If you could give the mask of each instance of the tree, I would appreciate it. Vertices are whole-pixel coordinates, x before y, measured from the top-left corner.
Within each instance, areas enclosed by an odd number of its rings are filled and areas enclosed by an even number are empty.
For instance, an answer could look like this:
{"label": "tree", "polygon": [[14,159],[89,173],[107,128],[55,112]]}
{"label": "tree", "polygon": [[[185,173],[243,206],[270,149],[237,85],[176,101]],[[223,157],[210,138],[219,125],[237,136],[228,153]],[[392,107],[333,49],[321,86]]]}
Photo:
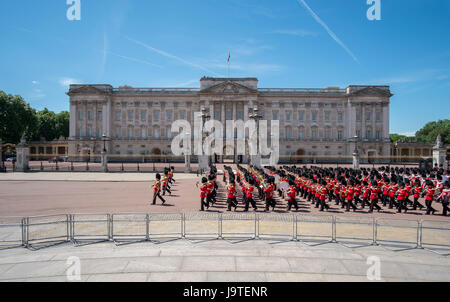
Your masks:
{"label": "tree", "polygon": [[37,124],[37,118],[35,110],[19,96],[14,96],[1,91],[0,92],[0,138],[6,143],[17,144],[23,134],[29,139],[34,137]]}
{"label": "tree", "polygon": [[416,138],[414,137],[409,137],[404,135],[396,134],[390,134],[390,139],[392,143],[403,141],[410,142],[415,142],[416,140]]}
{"label": "tree", "polygon": [[56,127],[58,135],[57,139],[61,136],[65,138],[69,137],[70,117],[70,113],[67,111],[63,111],[56,115]]}
{"label": "tree", "polygon": [[38,130],[39,136],[45,138],[45,140],[50,141],[54,140],[58,135],[56,114],[54,112],[50,111],[46,108],[44,110],[40,111],[37,113],[38,123]]}
{"label": "tree", "polygon": [[450,120],[444,119],[445,120],[440,120],[436,122],[431,122],[427,124],[420,130],[416,134],[417,141],[429,143],[434,143],[436,140],[438,135],[441,135],[444,144],[450,144]]}

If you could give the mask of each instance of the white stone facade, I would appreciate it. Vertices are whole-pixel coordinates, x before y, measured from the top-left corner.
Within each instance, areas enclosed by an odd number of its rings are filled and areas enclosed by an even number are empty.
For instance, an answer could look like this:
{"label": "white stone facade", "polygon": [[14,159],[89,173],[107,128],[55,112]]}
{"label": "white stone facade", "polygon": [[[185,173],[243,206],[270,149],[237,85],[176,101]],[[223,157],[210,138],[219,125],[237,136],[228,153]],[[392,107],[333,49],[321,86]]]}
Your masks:
{"label": "white stone facade", "polygon": [[264,119],[268,121],[276,119],[280,121],[280,161],[287,161],[296,159],[306,161],[351,162],[352,153],[355,148],[354,137],[359,136],[358,146],[363,162],[372,159],[381,162],[387,161],[390,155],[389,126],[389,109],[391,94],[389,86],[350,86],[345,89],[334,87],[322,89],[260,89],[256,78],[201,78],[199,89],[177,88],[134,88],[128,87],[114,88],[109,85],[71,85],[68,94],[70,98],[70,131],[69,152],[70,156],[94,156],[99,158],[103,147],[102,136],[106,134],[108,153],[114,158],[130,159],[135,158],[149,158],[154,155],[171,155],[171,143],[173,135],[169,131],[174,120],[183,119],[188,120],[193,127],[195,112],[200,112],[202,107],[207,108],[211,117],[225,124],[226,120],[248,120],[253,108],[258,108]]}

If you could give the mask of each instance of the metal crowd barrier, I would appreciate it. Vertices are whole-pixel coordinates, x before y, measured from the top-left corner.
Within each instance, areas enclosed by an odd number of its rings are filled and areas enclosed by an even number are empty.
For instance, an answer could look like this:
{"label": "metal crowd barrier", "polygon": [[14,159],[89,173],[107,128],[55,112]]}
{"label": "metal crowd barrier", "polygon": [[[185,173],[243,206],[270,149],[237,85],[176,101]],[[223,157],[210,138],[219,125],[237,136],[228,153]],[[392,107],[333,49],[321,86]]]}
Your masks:
{"label": "metal crowd barrier", "polygon": [[110,223],[111,219],[109,214],[73,214],[70,218],[71,241],[76,245],[83,245],[104,242],[108,241],[112,238],[111,233]]}
{"label": "metal crowd barrier", "polygon": [[[420,232],[419,221],[415,220],[401,219],[379,218],[376,219],[375,238],[375,244],[382,246],[389,246],[398,247],[406,249],[412,249],[420,247]],[[400,232],[397,230],[401,230]]]}
{"label": "metal crowd barrier", "polygon": [[316,245],[334,242],[335,237],[334,236],[334,217],[331,215],[318,215],[300,214],[296,216],[296,240],[302,242],[306,244],[312,244]]}
{"label": "metal crowd barrier", "polygon": [[450,255],[450,222],[442,221],[422,221],[420,224],[420,237],[419,244],[421,248],[432,251],[439,254],[446,255]]}
{"label": "metal crowd barrier", "polygon": [[25,246],[30,249],[38,249],[67,242],[70,242],[71,238],[70,229],[70,215],[50,215],[48,216],[36,216],[24,218],[25,237],[23,241]]}
{"label": "metal crowd barrier", "polygon": [[354,216],[334,216],[334,241],[335,241],[344,245],[348,244],[365,246],[364,245],[376,245],[375,218],[368,217]]}
{"label": "metal crowd barrier", "polygon": [[269,213],[265,214],[257,214],[257,229],[256,238],[261,239],[269,239],[286,240],[290,241],[295,240],[295,216],[292,214],[286,214]]}
{"label": "metal crowd barrier", "polygon": [[158,242],[158,240],[165,239],[174,240],[183,238],[183,214],[177,213],[153,213],[148,215],[148,239],[151,241]]}
{"label": "metal crowd barrier", "polygon": [[183,216],[184,226],[183,231],[184,229],[183,237],[187,239],[220,239],[222,235],[221,232],[221,217],[220,213],[210,212],[186,212]]}
{"label": "metal crowd barrier", "polygon": [[389,218],[377,218],[358,216],[345,216],[271,213],[247,213],[188,212],[184,213],[158,213],[98,214],[79,214],[24,217],[0,217],[0,249],[24,246],[30,249],[38,249],[57,244],[71,242],[76,246],[111,241],[118,245],[149,241],[156,243],[182,239],[195,240],[244,240],[262,239],[278,241],[295,241],[315,245],[330,243],[338,243],[348,247],[353,246],[378,245],[384,247],[407,249],[422,248],[443,255],[450,255],[450,221],[423,221]]}
{"label": "metal crowd barrier", "polygon": [[228,240],[238,239],[241,240],[249,240],[256,239],[257,233],[257,218],[256,213],[223,213],[221,216],[221,235],[223,239]]}
{"label": "metal crowd barrier", "polygon": [[24,221],[24,217],[0,217],[0,250],[7,249],[24,246],[24,225],[23,227]]}
{"label": "metal crowd barrier", "polygon": [[138,242],[149,241],[149,214],[135,213],[131,213],[129,214],[113,214],[111,217],[111,238],[116,244],[116,245],[133,243]]}

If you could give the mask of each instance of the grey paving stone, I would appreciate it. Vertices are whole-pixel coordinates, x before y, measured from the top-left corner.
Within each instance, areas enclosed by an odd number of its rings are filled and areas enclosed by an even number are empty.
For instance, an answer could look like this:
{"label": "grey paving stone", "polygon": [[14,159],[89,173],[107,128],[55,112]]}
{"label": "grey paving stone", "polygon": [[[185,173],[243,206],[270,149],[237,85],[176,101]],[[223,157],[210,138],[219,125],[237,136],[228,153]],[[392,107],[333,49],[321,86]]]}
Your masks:
{"label": "grey paving stone", "polygon": [[180,271],[182,262],[183,262],[183,257],[144,257],[146,258],[133,259],[129,259],[128,263],[122,272],[131,273],[138,273],[157,272]]}
{"label": "grey paving stone", "polygon": [[237,271],[242,272],[291,272],[288,261],[284,258],[280,257],[236,257],[236,265]]}
{"label": "grey paving stone", "polygon": [[327,259],[325,258],[321,259],[317,259],[317,258],[313,260],[309,259],[297,258],[287,258],[292,272],[312,273],[331,274],[349,274],[349,272],[346,268],[342,263],[341,260],[333,259]]}
{"label": "grey paving stone", "polygon": [[120,259],[81,259],[81,275],[101,274],[122,273],[129,261],[129,260],[125,258],[124,259],[118,258]]}
{"label": "grey paving stone", "polygon": [[102,274],[92,275],[88,276],[87,280],[85,281],[90,282],[145,282],[148,280],[149,274],[145,273],[121,273],[119,274]]}
{"label": "grey paving stone", "polygon": [[42,262],[22,263],[16,264],[11,267],[0,275],[0,279],[14,279],[23,278],[42,277],[65,276],[66,267],[66,263],[61,261],[51,261],[47,262]]}
{"label": "grey paving stone", "polygon": [[266,282],[266,278],[265,273],[261,272],[207,272],[207,281],[210,282]]}
{"label": "grey paving stone", "polygon": [[450,268],[447,266],[424,265],[422,264],[407,264],[403,263],[401,264],[397,264],[405,270],[411,279],[420,280],[425,280],[445,282],[450,282]]}
{"label": "grey paving stone", "polygon": [[170,272],[166,273],[150,273],[149,277],[147,281],[150,282],[207,282],[207,273],[205,272]]}
{"label": "grey paving stone", "polygon": [[324,276],[320,274],[295,273],[265,273],[267,281],[270,282],[321,282],[325,281]]}
{"label": "grey paving stone", "polygon": [[[381,274],[381,278],[408,278],[409,276],[405,270],[401,266],[396,263],[381,260],[380,264]],[[351,275],[360,276],[367,276],[367,272],[370,266],[366,261],[360,261],[342,260],[343,265],[347,268]]]}
{"label": "grey paving stone", "polygon": [[184,257],[183,260],[181,271],[199,272],[213,272],[213,271],[217,272],[236,271],[236,263],[234,257],[210,257],[212,256],[204,257],[194,257],[190,256],[188,257]]}

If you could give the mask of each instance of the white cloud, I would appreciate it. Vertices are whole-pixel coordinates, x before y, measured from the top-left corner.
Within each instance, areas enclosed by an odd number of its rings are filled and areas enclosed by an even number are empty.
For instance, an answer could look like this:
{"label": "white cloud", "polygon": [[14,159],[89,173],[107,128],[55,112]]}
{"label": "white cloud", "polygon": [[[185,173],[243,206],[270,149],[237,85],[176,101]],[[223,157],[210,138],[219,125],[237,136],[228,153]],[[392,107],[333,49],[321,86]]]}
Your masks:
{"label": "white cloud", "polygon": [[359,63],[358,59],[356,57],[352,52],[336,35],[320,17],[309,7],[305,1],[306,0],[296,0],[305,7],[313,18],[317,21],[316,22],[320,24],[336,42],[352,57],[355,62]]}
{"label": "white cloud", "polygon": [[296,29],[292,30],[274,30],[267,33],[271,34],[275,34],[288,35],[304,37],[309,36],[317,36],[317,34],[313,32],[301,29]]}
{"label": "white cloud", "polygon": [[163,56],[180,62],[186,65],[199,69],[210,73],[216,76],[220,76],[220,75],[213,71],[209,70],[209,69],[195,63],[191,62],[179,57],[162,50],[155,48],[140,41],[132,39],[133,38],[126,37],[126,39],[149,50],[153,52],[155,52]]}
{"label": "white cloud", "polygon": [[80,84],[81,82],[82,81],[74,78],[64,77],[62,78],[60,78],[58,82],[59,82],[60,85],[67,88],[72,84]]}
{"label": "white cloud", "polygon": [[37,81],[33,80],[32,83],[34,85],[38,85],[39,83],[39,81]]}

